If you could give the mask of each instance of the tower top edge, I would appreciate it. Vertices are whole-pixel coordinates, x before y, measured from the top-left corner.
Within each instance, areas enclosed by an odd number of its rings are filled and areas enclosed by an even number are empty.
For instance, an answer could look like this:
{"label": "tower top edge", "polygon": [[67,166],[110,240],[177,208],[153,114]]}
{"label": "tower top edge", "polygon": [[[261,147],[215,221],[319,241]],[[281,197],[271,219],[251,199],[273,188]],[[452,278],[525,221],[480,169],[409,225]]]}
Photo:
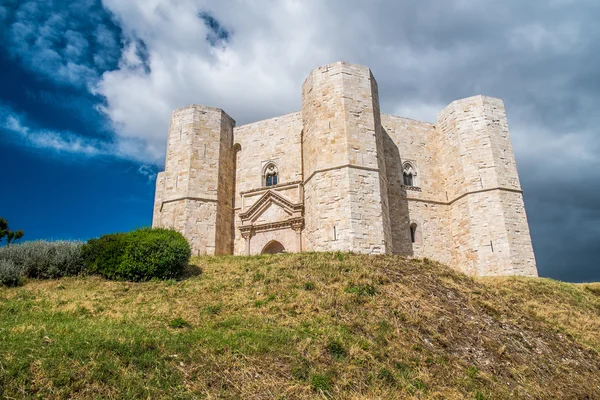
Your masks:
{"label": "tower top edge", "polygon": [[223,109],[215,107],[202,105],[198,104],[191,104],[189,105],[174,109],[172,112],[172,115],[186,111],[190,110],[194,110],[206,113],[219,113],[221,114],[235,123],[235,120],[228,114]]}
{"label": "tower top edge", "polygon": [[305,81],[312,75],[319,72],[325,72],[332,69],[348,67],[362,69],[369,72],[372,76],[372,72],[370,68],[361,64],[353,63],[346,61],[335,61],[337,62],[330,63],[325,65],[319,66],[311,70],[307,77]]}

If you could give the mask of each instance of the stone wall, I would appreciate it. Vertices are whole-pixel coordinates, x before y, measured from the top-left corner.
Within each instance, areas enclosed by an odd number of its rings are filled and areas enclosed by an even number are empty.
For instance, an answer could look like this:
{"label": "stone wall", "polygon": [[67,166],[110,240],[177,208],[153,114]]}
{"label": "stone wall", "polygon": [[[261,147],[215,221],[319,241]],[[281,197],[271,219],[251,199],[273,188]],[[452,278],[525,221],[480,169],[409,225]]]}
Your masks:
{"label": "stone wall", "polygon": [[377,86],[368,68],[341,62],[314,69],[304,83],[302,89],[303,140],[302,145],[305,186],[305,224],[304,237],[307,250],[346,250],[370,253],[385,253],[391,250],[391,239],[385,170],[384,154],[378,152],[383,146],[382,130],[380,125]]}
{"label": "stone wall", "polygon": [[454,101],[438,115],[441,147],[441,159],[446,167],[446,186],[450,197],[451,217],[455,255],[453,264],[468,273],[478,275],[507,275],[512,274],[537,275],[532,247],[513,153],[503,104],[501,100],[480,96]]}
{"label": "stone wall", "polygon": [[[393,253],[421,257],[428,257],[447,263],[451,261],[450,251],[452,234],[450,228],[443,169],[439,161],[438,133],[433,124],[384,114],[381,118],[386,137],[385,143],[390,211],[394,249]],[[403,182],[403,170],[402,165],[406,160],[416,167],[417,173],[413,187],[404,187]],[[416,243],[411,243],[410,224],[417,224]]]}
{"label": "stone wall", "polygon": [[261,254],[263,250],[271,241],[275,240],[281,243],[285,249],[286,252],[297,252],[298,250],[296,246],[296,234],[292,229],[287,228],[283,229],[273,230],[255,233],[251,240],[250,254],[254,255]]}
{"label": "stone wall", "polygon": [[[239,231],[240,221],[239,215],[241,211],[241,193],[262,187],[263,169],[267,163],[273,162],[277,166],[279,183],[283,184],[293,182],[302,181],[302,157],[301,140],[302,124],[301,113],[298,112],[234,128],[234,142],[241,149],[238,153],[235,185],[234,250],[233,254],[245,254],[245,243]],[[283,193],[295,200],[297,195]],[[275,239],[278,233],[273,231],[270,238]],[[246,207],[252,206],[250,202]]]}
{"label": "stone wall", "polygon": [[[537,275],[535,260],[503,104],[501,100],[478,96],[453,102],[439,113],[437,125],[380,113],[377,83],[367,67],[341,62],[314,69],[302,86],[302,111],[234,128],[235,122],[220,109],[194,105],[175,110],[171,119],[165,168],[157,177],[153,225],[176,228],[190,241],[194,254],[258,254],[274,239],[288,251],[349,251],[373,254],[388,253],[437,259],[471,275]],[[264,171],[272,163],[278,171],[278,185],[265,187]],[[412,187],[403,185],[403,165],[408,161],[416,173]],[[410,226],[417,227],[413,242]]]}
{"label": "stone wall", "polygon": [[155,200],[153,226],[172,228],[181,232],[190,242],[193,254],[226,254],[232,251],[231,225],[233,188],[231,177],[233,173],[233,159],[232,142],[234,121],[220,109],[195,105],[174,110],[170,121],[165,169],[157,183],[157,193]]}

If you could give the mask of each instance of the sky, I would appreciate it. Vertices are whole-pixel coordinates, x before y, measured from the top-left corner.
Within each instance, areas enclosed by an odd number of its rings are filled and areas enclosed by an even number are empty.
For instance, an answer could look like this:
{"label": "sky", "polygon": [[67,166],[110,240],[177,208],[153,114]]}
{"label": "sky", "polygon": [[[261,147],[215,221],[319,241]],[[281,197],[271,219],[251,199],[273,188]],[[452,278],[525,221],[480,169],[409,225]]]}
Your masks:
{"label": "sky", "polygon": [[369,66],[378,82],[382,112],[432,122],[441,109],[453,100],[480,94],[504,99],[540,276],[570,281],[600,281],[600,46],[600,3],[596,0],[411,0],[258,0],[254,1],[160,0],[0,0],[0,216],[8,220],[12,228],[25,230],[25,239],[86,239],[103,234],[151,225],[155,175],[163,168],[170,111],[194,103],[223,108],[239,125],[301,109],[300,86],[312,68],[342,60]]}

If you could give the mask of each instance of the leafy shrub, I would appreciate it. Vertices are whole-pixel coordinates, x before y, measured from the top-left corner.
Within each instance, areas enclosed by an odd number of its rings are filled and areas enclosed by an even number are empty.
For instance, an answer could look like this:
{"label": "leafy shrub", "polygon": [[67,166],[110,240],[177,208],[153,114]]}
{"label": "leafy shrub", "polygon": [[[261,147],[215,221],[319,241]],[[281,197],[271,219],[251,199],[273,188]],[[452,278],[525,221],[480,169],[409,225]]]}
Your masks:
{"label": "leafy shrub", "polygon": [[82,243],[70,241],[33,241],[7,247],[0,248],[0,260],[9,260],[19,267],[23,275],[31,278],[50,279],[66,276],[75,276],[86,272],[83,262],[82,255]]}
{"label": "leafy shrub", "polygon": [[13,261],[9,260],[0,259],[0,284],[10,287],[20,286],[23,282],[22,269],[16,265]]}
{"label": "leafy shrub", "polygon": [[127,234],[123,233],[105,234],[98,239],[90,239],[83,248],[83,256],[84,262],[88,270],[92,273],[98,273],[110,278],[117,278],[117,276],[113,276],[113,271],[118,271],[122,261],[126,246]]}
{"label": "leafy shrub", "polygon": [[146,281],[154,278],[163,279],[172,279],[182,274],[188,264],[191,252],[188,242],[180,233],[165,229],[157,229],[143,228],[131,232],[105,235],[97,239],[90,240],[84,249],[84,259],[88,269],[92,272],[98,273],[110,279],[137,281]]}

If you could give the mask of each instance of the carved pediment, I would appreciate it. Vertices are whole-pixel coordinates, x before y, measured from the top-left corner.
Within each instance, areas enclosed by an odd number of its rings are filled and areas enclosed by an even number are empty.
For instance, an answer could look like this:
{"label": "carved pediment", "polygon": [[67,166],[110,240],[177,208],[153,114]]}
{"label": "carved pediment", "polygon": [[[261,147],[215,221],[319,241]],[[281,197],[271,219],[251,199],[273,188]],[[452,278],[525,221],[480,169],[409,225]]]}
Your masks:
{"label": "carved pediment", "polygon": [[292,213],[275,203],[271,202],[269,206],[263,210],[263,212],[257,215],[251,220],[253,224],[271,223],[286,220],[292,215]]}
{"label": "carved pediment", "polygon": [[289,217],[296,216],[300,216],[303,210],[303,205],[300,203],[294,203],[279,193],[272,190],[268,190],[247,210],[239,215],[244,224],[253,222],[258,220],[272,205],[277,206],[269,213],[278,214],[282,217],[285,215]]}
{"label": "carved pediment", "polygon": [[[242,199],[242,209],[246,199],[253,197],[258,199],[252,202],[249,208],[239,214],[242,224],[239,228],[241,235],[244,239],[249,240],[255,233],[283,229],[293,229],[299,233],[304,227],[303,207],[300,182],[294,182],[286,184],[281,184],[267,188],[261,188],[241,193]],[[299,202],[296,202],[285,195],[290,192],[298,196]]]}

